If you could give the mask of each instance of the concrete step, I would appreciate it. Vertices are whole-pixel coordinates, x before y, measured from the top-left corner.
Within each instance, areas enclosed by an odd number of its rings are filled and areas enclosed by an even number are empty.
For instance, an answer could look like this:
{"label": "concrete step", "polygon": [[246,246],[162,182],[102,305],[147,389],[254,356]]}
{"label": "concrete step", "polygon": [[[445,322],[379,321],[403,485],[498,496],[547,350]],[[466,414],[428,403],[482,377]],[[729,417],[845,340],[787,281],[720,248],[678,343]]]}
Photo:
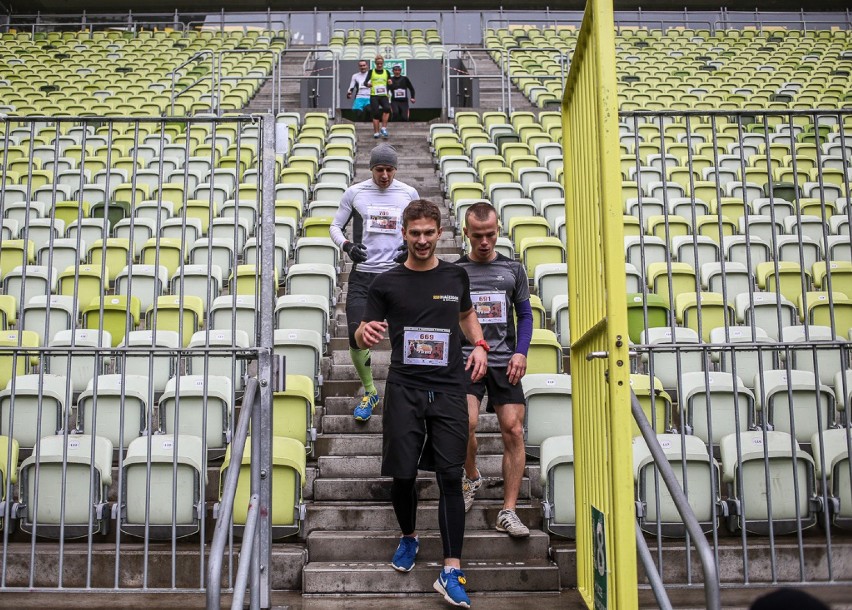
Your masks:
{"label": "concrete step", "polygon": [[[303,594],[393,593],[434,593],[433,584],[441,569],[441,564],[433,561],[421,561],[410,573],[399,573],[390,566],[389,560],[378,562],[309,562],[304,569]],[[482,591],[557,591],[559,587],[558,567],[546,560],[530,561],[475,561],[462,563],[467,582],[466,590],[471,592]]]}
{"label": "concrete step", "polygon": [[[381,456],[322,456],[317,459],[320,478],[347,478],[380,477]],[[477,464],[481,476],[497,478],[502,477],[502,454],[496,454],[486,455],[478,455]]]}
{"label": "concrete step", "polygon": [[[381,562],[390,560],[399,542],[400,532],[396,530],[373,532],[351,531],[313,532],[307,537],[306,545],[310,562],[357,561]],[[466,562],[481,560],[490,561],[509,561],[547,559],[550,536],[540,531],[531,531],[529,537],[516,539],[495,530],[466,530],[464,544]],[[438,562],[443,559],[440,531],[419,529],[420,547],[417,562],[430,561]]]}
{"label": "concrete step", "polygon": [[[314,480],[314,498],[316,502],[350,500],[373,501],[390,501],[391,478],[371,477],[369,478],[322,478]],[[428,476],[418,476],[417,483],[419,498],[426,500],[438,500],[439,490],[433,474],[429,473]],[[503,498],[503,490],[502,481],[492,479],[487,481],[478,491],[476,497],[480,499],[489,499],[494,500]],[[530,499],[530,478],[524,477],[521,483],[519,497],[521,501]],[[499,481],[499,485],[489,485]]]}
{"label": "concrete step", "polygon": [[[331,402],[333,406],[326,404],[323,412],[322,421],[323,431],[328,434],[362,433],[366,432],[373,433],[381,433],[382,427],[381,413],[382,401],[380,401],[378,410],[374,409],[373,413],[374,417],[366,422],[358,422],[352,417],[353,401],[336,398],[331,398],[326,402]],[[481,413],[477,430],[478,434],[499,432],[499,425],[495,414]]]}
{"label": "concrete step", "polygon": [[[319,435],[314,446],[314,453],[317,458],[327,455],[339,455],[356,456],[381,455],[382,439],[381,434],[375,434],[364,432],[357,434],[327,434]],[[495,454],[502,451],[502,437],[498,434],[477,434],[480,454]]]}
{"label": "concrete step", "polygon": [[[392,530],[399,526],[391,503],[376,504],[347,501],[312,503],[307,505],[306,521],[303,529],[306,534],[318,530],[327,531],[350,530],[361,531]],[[472,507],[466,514],[466,531],[494,529],[498,513],[502,508],[502,499],[490,500],[477,498]],[[417,524],[421,530],[438,530],[438,506],[437,501],[419,501]],[[542,517],[540,504],[535,499],[530,502],[518,505],[516,511],[523,522],[532,529],[542,529]]]}
{"label": "concrete step", "polygon": [[[63,588],[111,588],[115,586],[116,558],[120,561],[117,587],[126,588],[125,596],[131,590],[135,592],[141,587],[141,576],[147,567],[148,586],[150,592],[168,588],[173,595],[175,589],[203,589],[206,575],[202,576],[198,543],[192,544],[179,543],[173,556],[171,543],[150,542],[146,556],[144,545],[140,542],[129,542],[124,537],[117,556],[115,543],[93,542],[91,560],[91,582],[87,583],[88,544],[85,540],[65,543],[60,554],[57,542],[37,542],[35,548],[35,563],[31,564],[32,547],[30,543],[9,543],[7,549],[4,587],[30,587],[29,574],[31,566],[35,579],[33,587],[56,587],[58,583],[60,556],[63,562]],[[304,543],[276,543],[272,547],[271,577],[273,590],[291,590],[300,588],[302,583],[302,569],[307,559]],[[223,565],[223,582],[228,582],[229,559],[226,555]],[[233,571],[238,560],[239,542],[234,547]],[[173,568],[175,576],[174,586],[171,577]],[[155,601],[149,607],[160,607]],[[42,607],[59,607],[61,603],[57,604]]]}

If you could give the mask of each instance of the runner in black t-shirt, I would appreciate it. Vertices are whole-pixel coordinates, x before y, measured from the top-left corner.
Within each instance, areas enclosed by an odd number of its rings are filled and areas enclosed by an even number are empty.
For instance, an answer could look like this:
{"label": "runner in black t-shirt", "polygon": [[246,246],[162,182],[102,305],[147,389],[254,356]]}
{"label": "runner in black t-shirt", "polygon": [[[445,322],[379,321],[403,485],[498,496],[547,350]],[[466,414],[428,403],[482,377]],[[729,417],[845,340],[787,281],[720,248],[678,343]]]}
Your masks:
{"label": "runner in black t-shirt", "polygon": [[395,121],[408,121],[410,112],[409,107],[409,103],[415,103],[415,91],[413,85],[406,75],[402,75],[401,65],[395,65],[392,69],[392,75],[388,86],[390,94],[392,118]]}
{"label": "runner in black t-shirt", "polygon": [[[470,607],[470,601],[464,589],[465,580],[460,564],[465,518],[461,481],[467,446],[468,420],[465,391],[467,374],[474,381],[481,379],[487,367],[487,345],[470,299],[468,275],[462,268],[439,260],[435,255],[435,248],[441,234],[439,209],[431,202],[415,199],[403,212],[403,233],[409,252],[406,263],[380,275],[370,287],[364,318],[356,332],[356,340],[361,348],[368,348],[381,341],[387,331],[391,338],[392,354],[384,401],[382,475],[394,477],[390,496],[403,535],[391,563],[396,570],[407,572],[413,568],[419,544],[416,534],[417,491],[415,485],[418,468],[435,471],[439,490],[439,520],[445,565],[433,587],[455,606]],[[460,331],[474,347],[466,362],[462,355]]]}

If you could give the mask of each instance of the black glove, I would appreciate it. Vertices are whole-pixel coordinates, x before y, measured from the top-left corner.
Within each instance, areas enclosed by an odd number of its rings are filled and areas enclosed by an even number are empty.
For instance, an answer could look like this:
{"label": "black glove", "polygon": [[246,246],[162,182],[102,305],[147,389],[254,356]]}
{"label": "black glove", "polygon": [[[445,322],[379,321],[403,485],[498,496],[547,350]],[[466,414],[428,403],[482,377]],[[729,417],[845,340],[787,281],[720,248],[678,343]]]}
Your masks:
{"label": "black glove", "polygon": [[367,259],[367,250],[366,246],[360,243],[355,243],[348,241],[344,243],[342,250],[343,249],[353,263],[364,263]]}
{"label": "black glove", "polygon": [[401,246],[398,248],[396,257],[394,258],[394,262],[400,264],[404,264],[408,257],[408,252],[407,243],[403,242]]}

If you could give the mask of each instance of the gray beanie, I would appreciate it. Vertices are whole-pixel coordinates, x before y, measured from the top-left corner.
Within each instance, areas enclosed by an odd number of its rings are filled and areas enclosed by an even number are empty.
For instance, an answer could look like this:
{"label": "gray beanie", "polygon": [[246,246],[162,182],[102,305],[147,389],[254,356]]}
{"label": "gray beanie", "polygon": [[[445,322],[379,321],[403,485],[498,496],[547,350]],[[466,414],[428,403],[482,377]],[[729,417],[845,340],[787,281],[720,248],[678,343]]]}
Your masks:
{"label": "gray beanie", "polygon": [[398,164],[398,157],[396,151],[392,146],[383,143],[376,146],[371,153],[369,166],[371,170],[378,165],[389,165],[396,169]]}

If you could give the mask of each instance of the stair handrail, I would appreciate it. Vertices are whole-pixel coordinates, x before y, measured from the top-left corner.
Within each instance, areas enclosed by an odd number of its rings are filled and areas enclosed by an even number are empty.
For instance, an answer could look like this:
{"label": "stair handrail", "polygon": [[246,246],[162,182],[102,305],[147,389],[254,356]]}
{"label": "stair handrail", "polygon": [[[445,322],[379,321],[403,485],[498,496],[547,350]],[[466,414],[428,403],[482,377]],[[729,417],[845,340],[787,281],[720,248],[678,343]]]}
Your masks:
{"label": "stair handrail", "polygon": [[179,91],[175,91],[177,85],[176,78],[179,70],[193,63],[200,62],[201,58],[206,55],[210,57],[210,62],[211,66],[209,79],[210,81],[211,111],[216,87],[215,79],[216,77],[216,58],[214,54],[211,50],[201,50],[174,68],[170,73],[172,80],[170,103],[170,115],[174,117],[174,107],[176,99],[188,91],[194,88],[209,78],[203,75]]}
{"label": "stair handrail", "polygon": [[[485,79],[501,79],[501,105],[502,103],[502,92],[505,87],[505,75],[502,70],[497,74],[478,74],[476,63],[471,51],[482,51],[487,52],[491,50],[486,47],[469,46],[461,47],[448,47],[443,59],[442,82],[443,91],[442,110],[442,120],[446,120],[454,116],[454,105],[452,104],[451,85],[452,80],[462,78],[467,78],[480,80]],[[474,67],[473,72],[467,71],[461,74],[452,74],[451,57],[455,54],[461,55],[466,54],[470,57]],[[499,108],[502,112],[503,107]]]}
{"label": "stair handrail", "polygon": [[[240,415],[231,445],[230,463],[226,472],[219,507],[218,518],[210,548],[206,594],[206,610],[220,610],[222,569],[224,558],[225,548],[231,528],[233,509],[238,481],[252,413],[255,407],[260,408],[260,395],[258,391],[258,380],[252,377],[247,380],[240,411]],[[240,574],[244,571],[247,580],[253,542],[246,542],[254,539],[254,530],[250,534],[248,518],[243,538],[243,550],[249,552],[241,552],[238,573],[238,581],[234,583],[234,597],[236,601],[238,590],[244,593],[247,582],[243,580],[242,587],[238,587]],[[258,498],[255,494],[250,500],[249,517],[258,503]],[[258,574],[253,571],[250,585],[253,589],[258,586]],[[255,512],[253,530],[256,525],[256,516]]]}
{"label": "stair handrail", "polygon": [[[277,78],[277,71],[280,65],[280,52],[272,49],[227,49],[229,50],[218,51],[216,57],[216,72],[214,98],[216,103],[217,114],[221,115],[222,89],[222,82],[226,80],[229,81],[265,81],[270,78],[273,86],[271,105],[271,111],[273,115],[280,111],[280,99],[276,99],[276,91],[274,85]],[[271,73],[264,74],[263,76],[234,76],[224,75],[222,69],[222,63],[223,56],[228,54],[256,54],[271,55],[273,59]]]}
{"label": "stair handrail", "polygon": [[[665,484],[680,516],[693,542],[699,557],[704,575],[705,607],[709,610],[717,610],[721,608],[718,568],[712,550],[680,484],[660,445],[655,432],[648,419],[635,393],[631,389],[631,409],[633,417],[644,439],[653,458],[657,471]],[[637,523],[637,539],[639,556],[659,606],[665,610],[672,607],[666,593],[661,577],[653,560],[643,535]]]}

